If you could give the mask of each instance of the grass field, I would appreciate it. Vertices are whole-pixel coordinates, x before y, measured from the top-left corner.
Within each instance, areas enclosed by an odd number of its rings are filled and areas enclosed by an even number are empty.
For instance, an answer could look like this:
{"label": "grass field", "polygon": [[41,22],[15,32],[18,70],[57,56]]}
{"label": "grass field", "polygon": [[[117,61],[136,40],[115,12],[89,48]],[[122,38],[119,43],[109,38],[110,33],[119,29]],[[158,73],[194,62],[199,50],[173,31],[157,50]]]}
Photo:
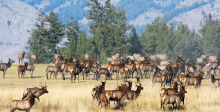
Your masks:
{"label": "grass field", "polygon": [[[26,73],[26,78],[22,79],[18,79],[17,70],[18,64],[13,64],[6,72],[5,79],[3,79],[2,72],[0,72],[0,112],[6,112],[10,111],[9,102],[13,100],[21,100],[24,89],[37,86],[40,87],[40,82],[43,86],[46,82],[48,93],[41,96],[39,102],[36,98],[34,105],[31,110],[31,112],[78,112],[95,111],[93,112],[102,111],[123,111],[134,112],[157,111],[164,111],[160,109],[160,97],[159,92],[160,88],[160,84],[156,83],[155,85],[151,85],[151,79],[142,79],[141,84],[144,88],[140,95],[136,101],[131,101],[127,100],[123,102],[123,107],[116,109],[116,104],[113,102],[111,102],[111,109],[105,109],[98,105],[97,100],[93,101],[91,95],[91,89],[102,83],[99,81],[93,80],[93,75],[90,75],[90,80],[82,80],[82,76],[80,74],[80,78],[79,83],[76,79],[76,83],[70,83],[70,74],[65,75],[67,79],[62,81],[61,77],[61,73],[58,74],[58,79],[51,79],[47,80],[45,76],[46,72],[45,69],[47,65],[45,64],[36,64],[33,76],[35,77],[30,79],[30,73],[28,70]],[[185,99],[184,107],[181,102],[182,108],[176,111],[186,111],[195,112],[199,111],[206,112],[208,111],[213,112],[220,111],[220,93],[219,89],[215,89],[212,83],[210,78],[204,79],[202,81],[201,87],[195,90],[194,87],[188,87]],[[108,90],[115,89],[118,84],[113,75],[113,80],[107,80],[105,89]],[[165,107],[165,111],[170,111],[171,104]],[[104,81],[104,75],[102,75],[100,80]],[[134,82],[137,79],[133,78],[134,79],[128,79]],[[119,84],[124,83],[120,79]],[[133,85],[132,90],[136,89]]]}

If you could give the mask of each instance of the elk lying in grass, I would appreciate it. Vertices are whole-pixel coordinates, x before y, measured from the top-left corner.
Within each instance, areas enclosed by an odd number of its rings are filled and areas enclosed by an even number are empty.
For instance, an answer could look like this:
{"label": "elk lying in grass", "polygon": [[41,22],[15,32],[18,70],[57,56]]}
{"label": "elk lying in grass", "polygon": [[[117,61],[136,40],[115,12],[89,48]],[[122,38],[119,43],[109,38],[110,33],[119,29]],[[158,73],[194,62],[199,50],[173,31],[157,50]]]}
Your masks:
{"label": "elk lying in grass", "polygon": [[41,88],[36,87],[32,88],[28,88],[24,90],[23,96],[22,100],[30,98],[28,97],[28,93],[34,93],[35,98],[36,98],[40,101],[39,97],[45,93],[50,93],[48,92],[46,87],[47,87],[45,82],[45,86],[42,86],[41,84]]}
{"label": "elk lying in grass", "polygon": [[168,95],[172,95],[177,93],[178,91],[178,86],[177,82],[171,82],[174,83],[173,88],[161,88],[159,94],[160,92],[160,96],[164,95],[164,94]]}
{"label": "elk lying in grass", "polygon": [[5,73],[7,69],[11,67],[12,63],[16,62],[14,61],[9,58],[8,61],[8,63],[0,63],[0,71],[3,71],[3,78],[5,78]]}
{"label": "elk lying in grass", "polygon": [[48,65],[46,68],[46,76],[48,80],[48,73],[50,72],[51,73],[50,78],[51,80],[51,76],[53,72],[54,73],[54,77],[57,79],[58,70],[59,72],[60,70],[61,69],[59,65],[52,66]]}
{"label": "elk lying in grass", "polygon": [[184,96],[186,95],[184,94],[188,92],[184,90],[186,89],[185,88],[181,88],[183,89],[179,89],[181,90],[177,93],[173,95],[162,95],[161,98],[161,110],[162,108],[165,109],[165,106],[168,104],[172,104],[172,110],[174,106],[175,103],[177,107],[179,107],[183,97]]}
{"label": "elk lying in grass", "polygon": [[220,79],[216,79],[215,76],[215,74],[210,74],[211,76],[211,82],[214,84],[215,88],[219,87],[220,83]]}
{"label": "elk lying in grass", "polygon": [[10,102],[10,108],[11,108],[10,112],[14,112],[16,109],[21,110],[28,112],[29,112],[32,107],[33,106],[35,102],[35,98],[36,98],[34,94],[36,93],[36,91],[33,93],[30,92],[26,95],[30,98],[29,99],[23,100],[14,100]]}
{"label": "elk lying in grass", "polygon": [[143,87],[139,86],[137,86],[137,90],[135,92],[134,90],[126,91],[126,94],[121,98],[120,102],[123,102],[125,99],[130,100],[135,100],[139,95],[141,91],[142,89],[143,91]]}
{"label": "elk lying in grass", "polygon": [[20,65],[17,67],[18,73],[18,78],[20,78],[20,72],[21,74],[21,79],[23,77],[24,79],[24,75],[26,78],[25,73],[26,69],[27,70],[28,63],[25,62],[24,65]]}
{"label": "elk lying in grass", "polygon": [[28,64],[27,69],[25,70],[30,71],[31,78],[33,78],[33,72],[35,68],[33,64]]}

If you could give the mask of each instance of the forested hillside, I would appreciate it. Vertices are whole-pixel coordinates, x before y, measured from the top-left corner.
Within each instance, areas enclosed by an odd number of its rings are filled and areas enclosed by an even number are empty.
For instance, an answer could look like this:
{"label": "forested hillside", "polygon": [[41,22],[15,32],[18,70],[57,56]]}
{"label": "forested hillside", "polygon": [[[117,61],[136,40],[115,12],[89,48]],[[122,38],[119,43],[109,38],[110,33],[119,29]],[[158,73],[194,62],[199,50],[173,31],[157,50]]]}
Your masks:
{"label": "forested hillside", "polygon": [[[62,51],[65,55],[66,60],[72,56],[70,55],[79,56],[79,59],[84,59],[84,55],[87,53],[101,61],[102,63],[106,63],[106,57],[109,57],[120,51],[123,55],[132,55],[135,53],[142,53],[143,51],[152,54],[166,54],[171,51],[173,55],[168,59],[172,60],[175,59],[177,55],[182,55],[184,59],[190,59],[196,61],[196,58],[200,57],[203,54],[214,54],[220,51],[220,35],[220,23],[218,19],[213,19],[211,14],[205,15],[203,17],[203,21],[201,21],[201,29],[198,31],[202,34],[200,35],[194,31],[191,31],[187,25],[182,23],[178,24],[176,31],[174,25],[171,21],[169,24],[166,15],[159,17],[155,18],[152,22],[147,24],[144,28],[144,30],[139,38],[137,34],[135,27],[127,23],[126,11],[121,7],[117,8],[108,0],[103,4],[102,4],[96,0],[90,0],[86,5],[91,8],[88,9],[88,14],[86,18],[91,21],[88,24],[89,28],[88,32],[92,34],[92,36],[87,36],[85,29],[81,28],[79,22],[72,17],[70,17],[71,21],[66,24],[62,24],[58,17],[59,13],[51,12],[45,16],[42,8],[38,16],[38,20],[40,24],[36,24],[37,30],[32,29],[31,33],[32,37],[29,38],[28,43],[30,45],[25,48],[31,52],[27,52],[27,58],[30,58],[30,54],[37,54],[41,56],[39,59],[41,63],[48,63],[52,62],[57,51]],[[60,41],[66,36],[67,40],[64,44]],[[50,26],[48,30],[45,22],[48,22]],[[61,43],[64,47],[58,47],[57,45]]]}

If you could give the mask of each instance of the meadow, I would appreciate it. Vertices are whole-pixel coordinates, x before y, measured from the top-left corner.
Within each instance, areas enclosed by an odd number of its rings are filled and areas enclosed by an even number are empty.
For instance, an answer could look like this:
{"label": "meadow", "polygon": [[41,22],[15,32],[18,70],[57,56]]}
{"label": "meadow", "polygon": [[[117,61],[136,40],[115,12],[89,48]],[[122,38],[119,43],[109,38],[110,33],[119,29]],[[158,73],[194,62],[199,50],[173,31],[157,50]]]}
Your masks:
{"label": "meadow", "polygon": [[[102,83],[100,82],[105,80],[104,75],[101,75],[101,81],[97,81],[93,79],[93,74],[90,75],[90,79],[82,80],[82,76],[80,74],[80,80],[75,83],[70,83],[70,74],[66,74],[66,80],[61,80],[61,73],[58,74],[58,79],[51,79],[47,80],[45,75],[46,73],[45,69],[48,64],[35,64],[35,69],[33,74],[34,78],[30,78],[30,72],[26,70],[26,78],[22,79],[18,79],[17,68],[18,64],[12,64],[11,68],[6,71],[5,79],[3,79],[2,73],[0,70],[0,112],[6,112],[10,111],[9,102],[13,100],[19,100],[23,97],[23,92],[26,88],[35,87],[40,87],[40,84],[47,85],[48,94],[43,94],[40,98],[40,102],[35,98],[35,103],[30,112],[85,112],[87,111],[92,112],[103,111],[107,112],[116,111],[141,112],[150,111],[165,111],[160,109],[160,98],[159,91],[161,87],[159,83],[152,85],[150,79],[141,79],[141,84],[144,89],[141,92],[139,97],[134,101],[127,100],[123,102],[122,106],[120,108],[116,108],[116,104],[111,101],[111,105],[110,109],[101,108],[101,106],[98,106],[97,100],[92,101],[91,89]],[[177,109],[177,111],[188,111],[192,112],[197,111],[203,112],[212,111],[220,111],[220,93],[219,89],[215,89],[212,83],[210,78],[204,78],[201,83],[201,87],[197,89],[191,86],[187,88],[187,92],[185,96],[185,102],[184,106],[181,102],[181,109]],[[115,79],[115,75],[113,75],[113,80],[107,80],[105,89],[110,90],[115,89],[117,85],[123,84],[123,80],[119,80],[119,84]],[[132,90],[135,90],[134,83],[136,80],[135,78],[131,78],[127,80],[133,81]],[[171,105],[167,105],[165,109],[167,111],[171,111]]]}

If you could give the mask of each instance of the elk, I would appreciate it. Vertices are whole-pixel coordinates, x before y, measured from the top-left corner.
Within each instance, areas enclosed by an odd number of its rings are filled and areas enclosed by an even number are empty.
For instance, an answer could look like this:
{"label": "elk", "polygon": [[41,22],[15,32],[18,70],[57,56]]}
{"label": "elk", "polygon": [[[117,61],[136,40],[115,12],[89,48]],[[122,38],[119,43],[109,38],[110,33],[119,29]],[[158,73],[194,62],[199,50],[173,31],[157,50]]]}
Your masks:
{"label": "elk", "polygon": [[136,91],[132,90],[133,91],[129,90],[131,91],[126,91],[126,94],[121,98],[120,102],[123,102],[125,99],[130,100],[135,100],[139,95],[141,91],[142,89],[143,91],[143,87],[139,86],[138,85]]}
{"label": "elk", "polygon": [[16,109],[21,110],[25,110],[23,111],[29,112],[32,107],[33,106],[35,102],[35,98],[36,98],[34,94],[36,93],[36,91],[33,93],[30,92],[26,95],[30,98],[29,99],[23,100],[14,100],[9,103],[10,104],[10,108],[11,108],[10,112],[14,112]]}
{"label": "elk", "polygon": [[21,79],[23,77],[24,79],[24,75],[26,78],[25,73],[26,69],[27,70],[28,63],[25,62],[24,65],[20,65],[17,67],[18,73],[18,78],[20,78],[20,72],[21,74]]}
{"label": "elk", "polygon": [[45,82],[45,86],[42,86],[41,84],[41,88],[36,87],[32,88],[28,88],[24,90],[23,96],[22,100],[30,98],[28,97],[28,93],[34,93],[35,98],[36,98],[40,101],[39,97],[45,93],[50,93],[48,92],[46,87],[47,87]]}
{"label": "elk", "polygon": [[3,78],[5,78],[5,73],[7,69],[11,67],[12,63],[16,62],[14,61],[9,58],[8,61],[8,63],[0,63],[0,71],[3,71]]}
{"label": "elk", "polygon": [[171,82],[174,83],[173,88],[161,88],[159,94],[160,92],[160,96],[165,95],[163,94],[169,95],[176,94],[178,91],[178,87],[176,86],[178,86],[177,82]]}
{"label": "elk", "polygon": [[136,88],[137,86],[141,86],[140,79],[140,77],[136,77],[137,81],[135,83]]}
{"label": "elk", "polygon": [[64,53],[62,56],[61,53],[62,52],[58,51],[56,52],[59,54],[55,55],[55,60],[63,60],[64,58],[63,59]]}
{"label": "elk", "polygon": [[172,104],[172,109],[173,109],[175,102],[176,104],[176,106],[179,107],[183,97],[185,94],[186,93],[188,92],[184,90],[186,89],[181,89],[179,92],[173,95],[168,95],[170,96],[166,95],[162,95],[161,98],[161,109],[164,108],[165,110],[165,106],[168,104]]}
{"label": "elk", "polygon": [[48,73],[50,72],[51,73],[50,78],[51,79],[52,72],[53,74],[54,72],[54,76],[57,80],[57,76],[59,69],[60,71],[60,66],[58,65],[52,66],[48,65],[46,68],[46,73],[47,71],[46,76],[48,80]]}
{"label": "elk", "polygon": [[23,63],[24,55],[25,55],[25,51],[22,51],[22,53],[19,53],[18,55],[19,65],[21,60],[21,63]]}
{"label": "elk", "polygon": [[203,71],[199,71],[199,76],[194,76],[190,77],[189,75],[185,76],[180,76],[179,78],[179,82],[180,80],[181,84],[184,84],[187,88],[188,85],[192,85],[196,87],[194,88],[196,88],[201,85],[201,81],[203,78],[204,71],[203,73]]}
{"label": "elk", "polygon": [[220,79],[217,79],[213,76],[216,74],[210,74],[211,76],[211,82],[214,84],[215,88],[219,87],[220,83]]}
{"label": "elk", "polygon": [[35,68],[33,64],[28,64],[27,69],[25,70],[30,71],[31,78],[33,78],[33,72]]}
{"label": "elk", "polygon": [[110,109],[110,100],[117,101],[119,105],[121,99],[126,93],[126,86],[125,85],[121,85],[121,90],[109,90],[105,91],[106,98]]}
{"label": "elk", "polygon": [[38,65],[39,63],[36,55],[32,54],[31,55],[31,59],[33,62],[34,64],[36,62]]}

